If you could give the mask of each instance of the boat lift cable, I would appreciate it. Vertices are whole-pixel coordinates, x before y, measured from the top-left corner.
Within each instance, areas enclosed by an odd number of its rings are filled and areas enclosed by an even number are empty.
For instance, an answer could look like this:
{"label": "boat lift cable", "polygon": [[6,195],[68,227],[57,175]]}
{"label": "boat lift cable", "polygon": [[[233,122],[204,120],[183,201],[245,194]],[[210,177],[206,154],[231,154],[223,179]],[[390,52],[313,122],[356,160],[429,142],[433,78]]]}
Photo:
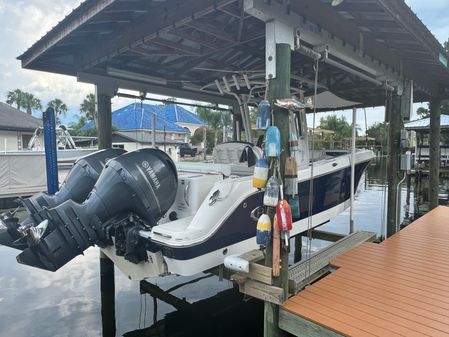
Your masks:
{"label": "boat lift cable", "polygon": [[[310,181],[309,187],[308,220],[308,232],[307,230],[308,243],[307,247],[308,261],[306,271],[307,278],[309,278],[311,273],[311,259],[310,259],[312,248],[312,238],[313,218],[314,182],[314,159],[315,141],[314,132],[312,132],[312,143],[311,150],[312,154],[311,158]],[[318,77],[319,73],[319,60],[317,58],[315,68],[315,81],[314,90],[313,113],[313,117],[312,130],[315,130],[316,126],[317,100]]]}
{"label": "boat lift cable", "polygon": [[366,108],[364,108],[364,112],[365,126],[365,146],[367,150],[368,148],[368,136],[367,129],[368,131],[367,123],[367,119]]}

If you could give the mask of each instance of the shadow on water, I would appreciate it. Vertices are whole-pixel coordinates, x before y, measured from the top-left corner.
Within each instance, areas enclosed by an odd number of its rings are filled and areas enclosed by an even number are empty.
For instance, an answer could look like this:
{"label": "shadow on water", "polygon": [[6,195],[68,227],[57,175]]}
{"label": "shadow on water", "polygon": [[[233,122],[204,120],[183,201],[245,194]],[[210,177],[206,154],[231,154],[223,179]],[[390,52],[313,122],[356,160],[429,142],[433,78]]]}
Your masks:
{"label": "shadow on water", "polygon": [[175,336],[183,337],[198,336],[261,336],[263,329],[263,302],[254,300],[244,301],[242,295],[235,289],[231,288],[223,291],[209,298],[192,303],[189,308],[182,309],[167,314],[164,318],[153,323],[147,328],[139,329],[125,333],[124,336],[129,337],[160,336],[168,337]]}
{"label": "shadow on water", "polygon": [[[68,336],[97,337],[102,335],[100,287],[99,272],[99,251],[95,248],[91,248],[55,273],[48,272],[20,265],[15,262],[16,251],[0,246],[0,336],[31,337],[50,337]],[[138,282],[127,279],[120,271],[116,270],[115,275],[117,336],[218,336],[261,336],[263,327],[263,303],[256,300],[244,301],[231,282],[225,280],[220,282],[217,276],[205,278],[195,282],[193,280],[202,276],[182,277],[170,276],[150,280],[162,289],[171,290],[170,294],[186,302],[186,306],[180,309],[159,299],[155,300],[149,295],[140,294]],[[355,229],[373,231],[380,235],[383,211],[382,204],[385,199],[385,184],[386,178],[385,161],[377,161],[370,165],[360,184],[355,203]],[[349,212],[345,211],[319,229],[344,234],[349,231]],[[303,238],[303,253],[304,257],[325,247],[330,243],[314,239],[308,250],[307,238]],[[403,205],[406,198],[405,183],[402,189]],[[406,213],[401,207],[401,218]],[[441,188],[447,192],[447,184]]]}

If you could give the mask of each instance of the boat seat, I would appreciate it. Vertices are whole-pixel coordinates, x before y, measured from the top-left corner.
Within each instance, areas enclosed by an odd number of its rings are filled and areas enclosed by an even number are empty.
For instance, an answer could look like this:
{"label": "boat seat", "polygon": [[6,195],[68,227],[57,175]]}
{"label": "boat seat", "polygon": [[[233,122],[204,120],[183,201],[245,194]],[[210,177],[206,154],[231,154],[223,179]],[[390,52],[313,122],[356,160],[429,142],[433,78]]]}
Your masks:
{"label": "boat seat", "polygon": [[219,144],[214,148],[213,153],[213,163],[218,164],[227,164],[240,165],[244,166],[251,167],[255,165],[255,161],[263,156],[263,152],[261,148],[250,143],[244,142],[226,142],[228,143]]}

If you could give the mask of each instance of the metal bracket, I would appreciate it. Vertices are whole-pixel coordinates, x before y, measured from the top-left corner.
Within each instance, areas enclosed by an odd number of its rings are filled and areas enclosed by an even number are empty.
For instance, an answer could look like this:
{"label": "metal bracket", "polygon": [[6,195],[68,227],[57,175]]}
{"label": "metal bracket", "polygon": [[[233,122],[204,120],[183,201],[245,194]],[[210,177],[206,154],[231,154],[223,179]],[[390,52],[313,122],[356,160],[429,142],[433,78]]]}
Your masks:
{"label": "metal bracket", "polygon": [[[286,6],[276,1],[254,0],[244,0],[244,10],[249,14],[265,22],[274,21],[279,21],[288,26],[292,26],[301,32],[301,40],[305,42],[318,52],[326,50],[333,56],[350,64],[375,78],[379,79],[384,76],[388,83],[399,80],[399,74],[386,67],[385,65],[381,65],[371,59],[369,55],[366,55],[356,48],[345,43],[337,37],[330,33],[322,29],[318,29],[318,26],[307,20],[302,16],[296,13],[286,11]],[[267,41],[268,39],[268,30],[267,32]]]}
{"label": "metal bracket", "polygon": [[277,20],[272,20],[265,23],[266,34],[266,79],[271,79],[276,78],[276,44],[289,44],[291,49],[294,50],[295,31],[294,27],[286,24]]}

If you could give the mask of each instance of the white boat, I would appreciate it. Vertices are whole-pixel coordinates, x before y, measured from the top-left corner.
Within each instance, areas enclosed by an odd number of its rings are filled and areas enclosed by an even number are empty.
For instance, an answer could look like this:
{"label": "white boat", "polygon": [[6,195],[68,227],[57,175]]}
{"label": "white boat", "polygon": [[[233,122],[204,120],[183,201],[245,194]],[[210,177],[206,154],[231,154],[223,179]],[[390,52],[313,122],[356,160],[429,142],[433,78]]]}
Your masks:
{"label": "white boat", "polygon": [[[122,256],[117,256],[115,245],[102,249],[122,272],[132,279],[139,279],[167,274],[190,275],[210,269],[223,263],[225,257],[250,251],[259,247],[256,243],[256,220],[250,215],[261,207],[264,192],[252,187],[252,168],[245,171],[245,167],[240,164],[211,164],[203,163],[184,165],[178,162],[178,188],[176,201],[158,225],[149,230],[140,230],[139,235],[146,240],[146,247],[149,258],[136,264],[130,263]],[[350,154],[341,153],[337,156],[330,156],[314,163],[314,185],[313,214],[310,227],[316,227],[327,222],[350,206]],[[298,170],[298,176],[301,217],[294,220],[291,237],[307,231],[309,225],[308,198],[311,176],[311,167],[307,166]],[[372,151],[360,150],[356,152],[355,171],[355,188],[373,156]],[[176,220],[169,220],[172,213],[176,213]]]}
{"label": "white boat", "polygon": [[[2,218],[0,243],[24,250],[16,259],[21,263],[48,270],[55,271],[93,244],[97,244],[129,278],[138,280],[167,274],[190,275],[210,269],[223,263],[225,257],[246,252],[256,248],[256,222],[254,215],[260,212],[264,192],[252,187],[252,168],[245,162],[240,162],[241,153],[250,149],[256,157],[262,154],[261,148],[240,142],[233,142],[219,146],[215,154],[215,163],[178,163],[176,169],[171,159],[161,151],[149,149],[123,154],[109,161],[86,201],[81,204],[69,199],[70,193],[64,190],[65,198],[57,198],[60,204],[50,209],[43,207],[39,210],[35,201],[32,208],[37,214],[20,223],[12,221],[13,215],[4,214]],[[313,163],[313,209],[310,226],[316,227],[330,220],[348,207],[350,198],[350,155],[346,153],[333,153]],[[294,219],[292,237],[307,230],[309,225],[308,198],[311,179],[311,164],[298,170],[298,184],[301,215],[299,219]],[[355,153],[355,187],[373,156],[371,151],[360,150]],[[151,162],[146,160],[152,157],[165,160],[166,166]],[[13,237],[4,238],[15,231],[15,239],[19,238],[20,244],[15,246]],[[62,186],[80,186],[74,182],[66,183]]]}

